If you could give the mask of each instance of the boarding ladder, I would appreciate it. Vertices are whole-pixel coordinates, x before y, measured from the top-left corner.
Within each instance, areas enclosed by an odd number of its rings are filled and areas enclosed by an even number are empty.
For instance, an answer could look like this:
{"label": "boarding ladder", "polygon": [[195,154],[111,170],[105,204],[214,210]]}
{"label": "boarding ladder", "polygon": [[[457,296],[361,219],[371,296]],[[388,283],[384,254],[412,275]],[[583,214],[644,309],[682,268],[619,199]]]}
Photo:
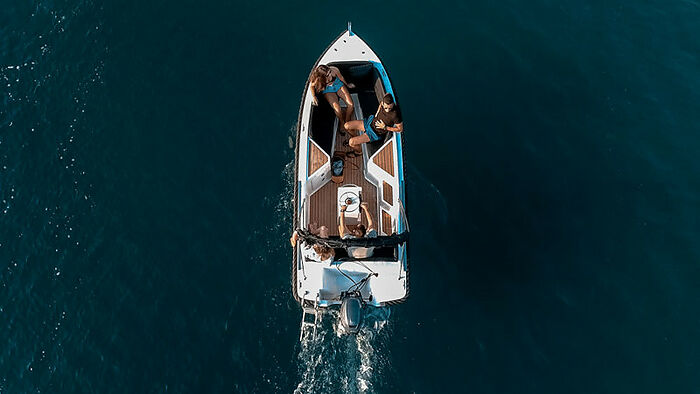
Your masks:
{"label": "boarding ladder", "polygon": [[[303,341],[304,337],[308,335],[309,331],[311,334],[311,340],[315,339],[318,324],[321,320],[321,314],[322,312],[319,308],[319,300],[321,294],[317,293],[314,303],[313,307],[303,307],[303,311],[300,330],[300,341]],[[313,316],[313,320],[309,320],[311,316]]]}

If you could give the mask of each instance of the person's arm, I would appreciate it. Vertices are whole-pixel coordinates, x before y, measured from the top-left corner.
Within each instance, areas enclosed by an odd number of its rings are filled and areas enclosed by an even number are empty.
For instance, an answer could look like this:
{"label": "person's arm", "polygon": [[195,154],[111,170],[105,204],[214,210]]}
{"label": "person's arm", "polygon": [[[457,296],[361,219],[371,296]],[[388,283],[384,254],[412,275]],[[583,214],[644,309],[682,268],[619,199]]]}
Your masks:
{"label": "person's arm", "polygon": [[397,132],[399,133],[403,131],[403,122],[396,124],[392,127],[386,127],[386,130],[389,131],[393,132]]}
{"label": "person's arm", "polygon": [[299,236],[298,232],[295,230],[292,236],[291,238],[290,236],[290,243],[292,247],[295,247],[298,240]]}
{"label": "person's arm", "polygon": [[341,80],[341,82],[349,88],[354,88],[355,86],[356,85],[347,83],[346,81],[342,75],[337,67],[335,67],[331,66],[330,68],[332,69],[335,76]]}
{"label": "person's arm", "polygon": [[341,238],[345,236],[349,231],[347,229],[345,225],[345,212],[347,208],[347,206],[342,204],[341,209],[340,222],[339,229],[339,233]]}
{"label": "person's arm", "polygon": [[311,83],[309,86],[310,88],[310,92],[312,100],[312,105],[317,106],[318,104],[318,100],[316,96],[316,88],[315,84]]}
{"label": "person's arm", "polygon": [[362,202],[361,207],[363,210],[368,223],[367,230],[368,231],[372,229],[374,229],[374,225],[373,218],[368,208],[369,207],[367,202]]}

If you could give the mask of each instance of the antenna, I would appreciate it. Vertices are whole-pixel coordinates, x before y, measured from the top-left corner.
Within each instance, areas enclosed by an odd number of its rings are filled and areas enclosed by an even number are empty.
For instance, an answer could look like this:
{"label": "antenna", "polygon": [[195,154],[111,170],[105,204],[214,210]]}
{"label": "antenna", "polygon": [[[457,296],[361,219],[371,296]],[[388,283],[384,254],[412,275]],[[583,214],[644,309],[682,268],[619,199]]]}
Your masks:
{"label": "antenna", "polygon": [[348,20],[347,27],[348,25],[347,30],[350,36],[352,36],[355,34],[352,31],[352,23],[349,21]]}

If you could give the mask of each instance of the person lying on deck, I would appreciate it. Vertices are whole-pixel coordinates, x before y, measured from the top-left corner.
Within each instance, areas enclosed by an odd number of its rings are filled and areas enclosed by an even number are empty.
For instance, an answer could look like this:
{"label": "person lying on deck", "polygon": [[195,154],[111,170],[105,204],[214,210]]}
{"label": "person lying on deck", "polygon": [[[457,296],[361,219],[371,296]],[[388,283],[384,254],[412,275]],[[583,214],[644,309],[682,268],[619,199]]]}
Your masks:
{"label": "person lying on deck", "polygon": [[[320,93],[324,96],[333,109],[338,120],[338,127],[342,130],[344,124],[350,120],[354,112],[354,104],[350,95],[348,88],[354,88],[354,85],[345,81],[338,68],[333,66],[319,65],[312,73],[310,79],[310,89],[312,100],[314,106],[318,105],[316,94]],[[346,104],[346,109],[344,113],[338,99],[342,99]]]}
{"label": "person lying on deck", "polygon": [[[301,252],[303,257],[312,261],[324,263],[328,263],[332,262],[335,255],[334,249],[324,246],[316,244],[310,246],[307,242],[302,242],[301,246]],[[321,238],[329,238],[329,230],[326,226],[322,226],[316,231],[310,228],[312,234],[317,235]],[[298,241],[299,235],[297,231],[295,230],[290,240],[291,247],[295,247]]]}
{"label": "person lying on deck", "polygon": [[396,104],[392,95],[388,93],[383,97],[375,115],[371,115],[367,118],[363,120],[355,120],[347,122],[344,126],[346,130],[356,135],[349,140],[349,144],[357,153],[361,152],[361,145],[364,143],[377,141],[384,137],[388,132],[403,132],[403,123],[400,109]]}
{"label": "person lying on deck", "polygon": [[[367,229],[363,224],[359,224],[351,230],[345,225],[345,213],[347,206],[342,204],[341,208],[341,212],[339,229],[339,233],[342,239],[363,238],[361,237],[373,238],[377,238],[377,232],[374,226],[374,222],[367,203],[364,202],[359,206],[364,213],[368,224]],[[347,247],[348,255],[354,258],[365,258],[372,257],[374,252],[374,247]]]}

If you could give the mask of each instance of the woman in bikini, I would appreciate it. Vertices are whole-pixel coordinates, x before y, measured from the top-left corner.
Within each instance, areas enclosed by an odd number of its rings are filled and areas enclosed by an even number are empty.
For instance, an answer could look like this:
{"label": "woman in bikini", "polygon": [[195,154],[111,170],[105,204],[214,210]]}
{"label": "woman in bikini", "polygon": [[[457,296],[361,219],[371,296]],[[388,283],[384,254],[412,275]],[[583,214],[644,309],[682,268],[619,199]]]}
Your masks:
{"label": "woman in bikini", "polygon": [[[339,129],[344,131],[344,124],[351,120],[354,110],[354,104],[350,95],[348,88],[354,88],[354,84],[348,84],[341,74],[338,68],[333,66],[319,65],[312,73],[310,80],[310,86],[312,101],[312,105],[318,105],[318,100],[316,95],[320,93],[324,96],[333,109],[338,120]],[[343,99],[347,106],[344,114],[338,99]]]}

